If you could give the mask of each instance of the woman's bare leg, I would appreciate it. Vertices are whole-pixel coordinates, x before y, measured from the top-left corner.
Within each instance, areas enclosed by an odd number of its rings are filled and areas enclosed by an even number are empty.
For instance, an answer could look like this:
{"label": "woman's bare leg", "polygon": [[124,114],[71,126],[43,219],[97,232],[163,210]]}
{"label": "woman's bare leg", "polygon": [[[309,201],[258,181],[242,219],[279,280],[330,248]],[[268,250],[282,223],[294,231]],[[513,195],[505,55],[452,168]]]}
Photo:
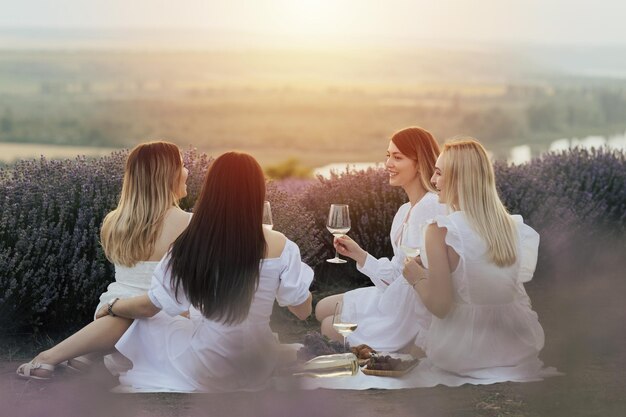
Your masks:
{"label": "woman's bare leg", "polygon": [[[80,330],[53,347],[47,350],[42,352],[33,359],[37,362],[52,365],[56,365],[63,361],[94,352],[108,352],[112,350],[117,342],[130,326],[134,320],[118,317],[106,316],[92,322]],[[45,370],[37,369],[34,374],[40,376],[46,376],[49,372]]]}
{"label": "woman's bare leg", "polygon": [[343,294],[337,294],[330,296],[326,297],[318,302],[315,309],[315,314],[316,318],[319,322],[323,322],[324,319],[328,317],[333,317],[335,309],[337,303],[342,302],[343,298]]}
{"label": "woman's bare leg", "polygon": [[334,329],[333,324],[333,317],[332,315],[322,320],[321,327],[321,334],[329,338],[329,339],[343,343],[343,337]]}

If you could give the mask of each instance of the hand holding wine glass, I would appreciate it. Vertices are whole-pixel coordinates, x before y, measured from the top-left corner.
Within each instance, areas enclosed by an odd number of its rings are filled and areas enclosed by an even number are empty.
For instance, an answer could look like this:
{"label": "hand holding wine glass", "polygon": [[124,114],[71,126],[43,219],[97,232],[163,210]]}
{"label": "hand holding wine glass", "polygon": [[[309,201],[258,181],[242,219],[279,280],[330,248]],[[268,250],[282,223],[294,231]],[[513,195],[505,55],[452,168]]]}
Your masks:
{"label": "hand holding wine glass", "polygon": [[[334,237],[340,237],[348,233],[350,229],[350,219],[348,205],[344,204],[331,204],[327,225],[327,229],[332,233]],[[346,263],[347,261],[340,258],[339,257],[336,249],[335,253],[335,257],[331,259],[327,259],[328,262],[333,263]]]}
{"label": "hand holding wine glass", "polygon": [[405,261],[411,258],[414,258],[420,255],[420,250],[417,245],[411,242],[412,235],[410,237],[409,228],[406,222],[402,226],[402,231],[400,241],[400,250],[404,253],[406,257]]}

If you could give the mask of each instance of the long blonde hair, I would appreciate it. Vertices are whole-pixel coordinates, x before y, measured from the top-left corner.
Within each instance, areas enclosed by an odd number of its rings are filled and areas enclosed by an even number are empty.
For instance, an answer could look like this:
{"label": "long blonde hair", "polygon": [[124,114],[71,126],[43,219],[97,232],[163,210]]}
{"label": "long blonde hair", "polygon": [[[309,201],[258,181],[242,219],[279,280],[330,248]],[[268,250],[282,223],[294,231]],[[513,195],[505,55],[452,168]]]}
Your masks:
{"label": "long blonde hair", "polygon": [[391,140],[401,153],[416,162],[421,186],[427,191],[435,192],[435,189],[430,180],[434,172],[436,160],[440,153],[440,149],[438,144],[433,135],[428,131],[420,127],[408,127],[394,133]]}
{"label": "long blonde hair", "polygon": [[106,257],[113,263],[131,267],[140,261],[148,259],[153,252],[162,227],[167,210],[178,204],[178,187],[182,173],[181,153],[177,146],[169,142],[155,141],[138,145],[130,152],[126,164],[121,195],[118,206],[105,217],[101,229],[101,241]]}
{"label": "long blonde hair", "polygon": [[483,146],[473,138],[460,138],[444,144],[442,154],[442,164],[444,187],[444,201],[453,210],[463,210],[470,224],[475,230],[486,242],[490,259],[499,267],[510,266],[516,262],[517,252],[517,236],[515,224],[499,198],[495,184],[495,177],[493,167]]}

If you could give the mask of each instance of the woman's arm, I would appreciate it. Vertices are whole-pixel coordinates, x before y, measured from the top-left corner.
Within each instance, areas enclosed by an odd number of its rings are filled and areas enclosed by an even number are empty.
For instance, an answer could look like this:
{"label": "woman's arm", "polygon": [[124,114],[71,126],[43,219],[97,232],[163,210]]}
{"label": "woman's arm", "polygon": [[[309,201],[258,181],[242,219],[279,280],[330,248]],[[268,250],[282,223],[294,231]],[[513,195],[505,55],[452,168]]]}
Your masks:
{"label": "woman's arm", "polygon": [[308,296],[305,302],[298,305],[288,306],[289,311],[290,311],[297,317],[301,320],[305,320],[312,312],[312,294],[309,292]]}
{"label": "woman's arm", "polygon": [[353,239],[346,235],[339,237],[335,237],[333,242],[334,246],[338,253],[342,255],[350,258],[356,261],[359,268],[362,268],[366,260],[368,253],[359,246]]}
{"label": "woman's arm", "polygon": [[426,230],[425,241],[426,251],[428,259],[429,269],[427,270],[420,265],[416,260],[412,260],[405,265],[403,274],[405,278],[413,287],[417,292],[428,310],[439,318],[444,318],[449,312],[453,304],[453,292],[450,265],[445,237],[447,232],[446,228],[440,228],[434,224],[430,224]]}
{"label": "woman's arm", "polygon": [[[161,310],[155,306],[146,293],[142,295],[125,299],[118,299],[112,306],[110,310],[114,316],[116,316],[133,319],[140,318],[147,318],[155,315]],[[96,315],[96,319],[109,315],[109,304],[107,304],[98,311]]]}
{"label": "woman's arm", "polygon": [[368,276],[378,289],[384,290],[391,284],[402,271],[402,261],[395,255],[391,260],[385,257],[377,259],[364,250],[353,240],[347,236],[334,239],[334,245],[340,255],[346,256],[356,261],[358,271]]}

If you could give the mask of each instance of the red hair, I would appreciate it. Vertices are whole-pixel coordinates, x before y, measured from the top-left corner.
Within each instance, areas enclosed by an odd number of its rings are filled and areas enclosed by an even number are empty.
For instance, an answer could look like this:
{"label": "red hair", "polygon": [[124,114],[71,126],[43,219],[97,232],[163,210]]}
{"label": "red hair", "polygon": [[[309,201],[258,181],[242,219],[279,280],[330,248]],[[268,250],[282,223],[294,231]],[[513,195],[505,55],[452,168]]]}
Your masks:
{"label": "red hair", "polygon": [[394,133],[391,140],[401,153],[410,159],[416,162],[421,184],[427,191],[436,191],[430,181],[435,169],[435,164],[440,152],[439,146],[433,135],[428,131],[419,127],[408,127]]}

